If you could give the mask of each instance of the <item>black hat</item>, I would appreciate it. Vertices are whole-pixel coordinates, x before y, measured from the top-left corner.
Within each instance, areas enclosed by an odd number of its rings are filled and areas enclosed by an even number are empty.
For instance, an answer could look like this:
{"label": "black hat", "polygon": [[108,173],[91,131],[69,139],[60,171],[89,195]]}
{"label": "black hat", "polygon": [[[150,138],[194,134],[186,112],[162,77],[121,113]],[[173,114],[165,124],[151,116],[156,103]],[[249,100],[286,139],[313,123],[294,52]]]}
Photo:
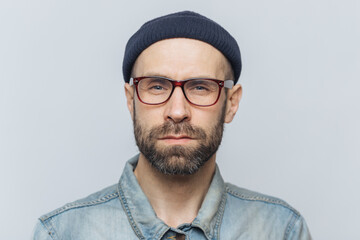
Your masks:
{"label": "black hat", "polygon": [[123,63],[123,73],[125,82],[129,82],[133,66],[140,53],[152,44],[161,40],[173,38],[185,38],[196,39],[208,43],[220,51],[229,61],[234,72],[235,84],[238,80],[242,69],[240,50],[236,41],[226,30],[214,21],[194,12],[188,11],[183,11],[156,18],[145,23],[141,27],[129,40],[126,46]]}

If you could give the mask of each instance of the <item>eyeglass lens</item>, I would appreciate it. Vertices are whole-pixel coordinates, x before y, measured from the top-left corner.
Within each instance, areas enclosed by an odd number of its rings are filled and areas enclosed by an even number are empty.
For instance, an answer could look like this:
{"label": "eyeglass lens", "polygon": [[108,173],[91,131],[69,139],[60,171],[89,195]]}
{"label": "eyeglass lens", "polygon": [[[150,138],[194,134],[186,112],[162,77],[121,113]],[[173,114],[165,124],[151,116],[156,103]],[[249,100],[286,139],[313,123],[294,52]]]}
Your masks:
{"label": "eyeglass lens", "polygon": [[[185,95],[190,102],[197,105],[210,105],[215,103],[218,97],[219,93],[219,84],[214,81],[206,79],[193,79],[185,82],[183,89]],[[145,78],[138,82],[138,93],[141,100],[146,103],[152,104],[156,104],[164,102],[169,98],[173,90],[173,85],[170,80],[163,78],[152,78]]]}

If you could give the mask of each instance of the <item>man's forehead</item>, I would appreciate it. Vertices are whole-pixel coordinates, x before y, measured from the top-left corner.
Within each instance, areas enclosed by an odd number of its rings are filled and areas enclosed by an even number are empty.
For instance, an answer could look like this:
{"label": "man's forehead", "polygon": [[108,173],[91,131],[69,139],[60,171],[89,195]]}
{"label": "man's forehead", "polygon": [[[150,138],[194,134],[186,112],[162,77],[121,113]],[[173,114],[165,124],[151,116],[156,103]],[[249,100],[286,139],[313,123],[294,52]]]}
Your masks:
{"label": "man's forehead", "polygon": [[221,54],[221,52],[211,45],[210,44],[200,40],[188,38],[172,38],[168,39],[164,39],[156,42],[152,44],[143,51],[144,52],[155,51],[161,49],[172,47],[177,47],[184,51],[184,50],[188,50],[189,48],[198,49],[217,52]]}
{"label": "man's forehead", "polygon": [[228,62],[225,56],[221,52],[211,45],[205,42],[199,40],[183,38],[173,38],[159,41],[151,45],[141,53],[135,62],[132,76],[145,75],[172,77],[178,76],[182,78],[187,76],[194,77],[219,78],[227,68]]}

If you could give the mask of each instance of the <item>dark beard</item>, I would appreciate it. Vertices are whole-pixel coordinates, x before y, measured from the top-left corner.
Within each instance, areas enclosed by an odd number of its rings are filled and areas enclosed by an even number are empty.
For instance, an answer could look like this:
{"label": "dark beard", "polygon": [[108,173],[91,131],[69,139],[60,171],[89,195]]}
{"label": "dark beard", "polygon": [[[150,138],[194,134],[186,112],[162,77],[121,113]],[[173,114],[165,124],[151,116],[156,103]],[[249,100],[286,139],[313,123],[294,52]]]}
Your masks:
{"label": "dark beard", "polygon": [[[217,151],[222,139],[225,115],[225,108],[224,106],[220,117],[208,135],[202,128],[193,126],[187,122],[174,123],[173,121],[167,121],[162,125],[152,128],[149,132],[145,132],[137,121],[134,108],[134,132],[137,145],[140,151],[155,169],[164,174],[171,175],[188,175],[196,173]],[[162,149],[157,149],[155,145],[156,145],[157,138],[173,134],[184,134],[197,139],[199,145],[194,147],[186,147],[177,145],[166,147]]]}

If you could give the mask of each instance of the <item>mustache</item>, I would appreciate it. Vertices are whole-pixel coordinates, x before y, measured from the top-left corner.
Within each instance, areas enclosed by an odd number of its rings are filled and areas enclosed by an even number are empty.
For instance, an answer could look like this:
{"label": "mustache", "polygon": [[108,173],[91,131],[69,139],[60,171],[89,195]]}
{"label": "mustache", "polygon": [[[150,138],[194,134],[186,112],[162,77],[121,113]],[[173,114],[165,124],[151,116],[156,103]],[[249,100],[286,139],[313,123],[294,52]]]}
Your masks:
{"label": "mustache", "polygon": [[157,138],[168,135],[176,135],[183,134],[188,136],[192,138],[202,138],[202,139],[206,138],[206,133],[202,128],[198,127],[196,127],[187,122],[185,122],[175,123],[171,121],[170,121],[165,122],[165,123],[151,129],[149,135],[151,139],[156,138]]}

